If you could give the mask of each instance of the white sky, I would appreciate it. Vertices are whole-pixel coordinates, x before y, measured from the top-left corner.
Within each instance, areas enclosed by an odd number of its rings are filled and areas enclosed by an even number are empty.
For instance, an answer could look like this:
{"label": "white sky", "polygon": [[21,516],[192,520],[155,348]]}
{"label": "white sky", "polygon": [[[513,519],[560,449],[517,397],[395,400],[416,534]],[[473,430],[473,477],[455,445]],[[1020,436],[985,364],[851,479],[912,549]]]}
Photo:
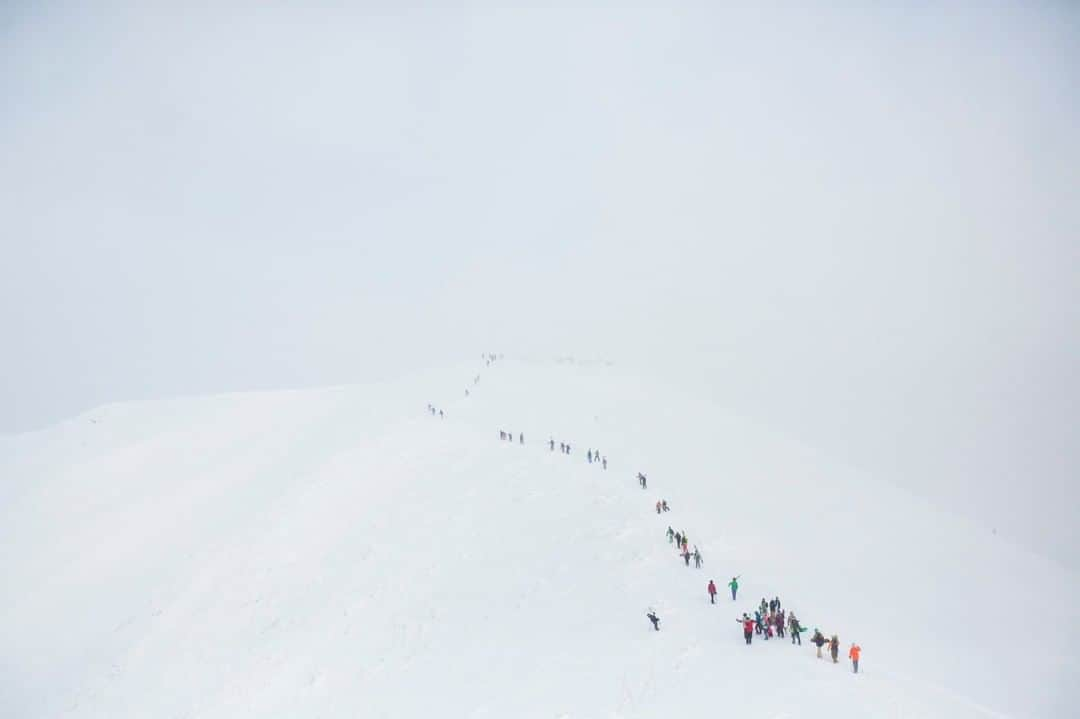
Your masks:
{"label": "white sky", "polygon": [[404,11],[387,4],[354,3],[352,10],[216,2],[212,10],[146,2],[84,9],[73,3],[5,3],[0,10],[0,265],[0,432],[33,429],[103,402],[217,391],[357,382],[476,355],[482,348],[534,356],[576,354],[657,369],[789,434],[972,514],[1077,568],[1080,556],[1071,525],[1078,519],[1080,294],[1078,92],[1080,13],[1071,3],[765,12],[685,4],[676,9],[498,10],[484,4]]}

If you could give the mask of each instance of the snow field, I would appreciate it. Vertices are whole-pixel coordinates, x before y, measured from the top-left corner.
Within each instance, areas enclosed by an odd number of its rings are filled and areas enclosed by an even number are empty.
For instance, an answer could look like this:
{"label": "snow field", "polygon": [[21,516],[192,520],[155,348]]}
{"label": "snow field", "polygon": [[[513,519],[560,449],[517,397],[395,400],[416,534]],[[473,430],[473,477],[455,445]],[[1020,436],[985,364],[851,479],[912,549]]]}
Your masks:
{"label": "snow field", "polygon": [[[461,717],[703,717],[721,713],[742,717],[1063,716],[1077,694],[1076,609],[1064,600],[1052,608],[1063,631],[1037,631],[1025,617],[1054,599],[1075,596],[1077,578],[920,499],[698,400],[673,382],[642,379],[610,367],[500,361],[478,373],[474,363],[379,385],[106,406],[46,431],[0,439],[0,562],[5,576],[0,634],[5,649],[0,714],[23,717],[448,716]],[[807,626],[840,635],[842,663],[835,666],[782,639],[745,646],[735,617],[776,594]],[[668,523],[702,549],[704,568],[686,568],[664,536]],[[859,675],[853,677],[845,652],[853,639],[865,649]],[[590,447],[609,457],[608,471],[584,461]],[[573,445],[570,458],[546,448],[550,436]],[[741,573],[739,602],[731,602],[726,583]],[[662,617],[658,633],[643,615],[651,605]],[[704,586],[712,577],[721,591],[711,607]],[[428,402],[447,411],[442,421],[423,412]],[[666,498],[673,511],[657,516],[652,506]],[[639,470],[650,477],[646,492],[633,479]],[[499,429],[514,432],[515,443],[498,441]]]}

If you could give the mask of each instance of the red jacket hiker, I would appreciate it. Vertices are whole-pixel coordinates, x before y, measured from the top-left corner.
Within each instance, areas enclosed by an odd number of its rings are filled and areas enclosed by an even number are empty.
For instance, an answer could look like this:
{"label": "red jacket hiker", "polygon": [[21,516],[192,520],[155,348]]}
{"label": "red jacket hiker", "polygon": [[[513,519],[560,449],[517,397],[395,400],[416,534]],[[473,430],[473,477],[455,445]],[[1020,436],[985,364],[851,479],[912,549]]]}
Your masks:
{"label": "red jacket hiker", "polygon": [[716,587],[712,579],[708,584],[707,590],[710,595],[716,595],[717,591]]}

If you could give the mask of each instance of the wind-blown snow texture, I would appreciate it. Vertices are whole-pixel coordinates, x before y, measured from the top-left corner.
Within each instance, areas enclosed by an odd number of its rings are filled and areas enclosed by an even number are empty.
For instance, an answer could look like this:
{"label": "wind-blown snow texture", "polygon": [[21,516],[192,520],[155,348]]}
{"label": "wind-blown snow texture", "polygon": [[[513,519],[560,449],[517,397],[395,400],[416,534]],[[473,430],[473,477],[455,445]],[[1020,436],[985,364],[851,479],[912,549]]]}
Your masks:
{"label": "wind-blown snow texture", "polygon": [[[944,511],[657,383],[602,365],[502,362],[488,368],[469,365],[377,386],[111,405],[48,430],[0,439],[0,648],[0,715],[15,717],[707,717],[933,717],[1068,716],[1080,698],[1075,575]],[[835,666],[783,640],[744,645],[736,616],[775,594],[809,626],[840,634],[842,662]],[[702,549],[703,569],[686,568],[663,536],[669,523]],[[844,658],[852,640],[864,648],[858,677]],[[590,447],[609,457],[608,471],[584,461]],[[572,442],[573,456],[548,451],[547,438]],[[525,433],[526,445],[498,441],[499,429]],[[716,607],[710,605],[704,587],[711,577],[721,589]],[[741,599],[732,603],[725,585],[738,573]],[[643,615],[651,605],[662,617],[658,633]],[[443,421],[424,412],[428,401],[448,413]],[[652,506],[662,496],[673,510],[659,517]],[[649,490],[637,487],[636,472],[648,473]]]}

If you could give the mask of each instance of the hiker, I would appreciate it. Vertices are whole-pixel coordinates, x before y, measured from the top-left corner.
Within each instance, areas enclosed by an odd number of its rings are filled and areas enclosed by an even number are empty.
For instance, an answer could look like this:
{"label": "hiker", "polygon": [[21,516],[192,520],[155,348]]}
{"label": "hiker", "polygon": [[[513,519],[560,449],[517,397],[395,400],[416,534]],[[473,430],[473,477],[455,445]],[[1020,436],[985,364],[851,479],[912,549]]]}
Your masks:
{"label": "hiker", "polygon": [[503,441],[506,439],[506,435],[505,431],[500,431],[500,440],[504,440]]}
{"label": "hiker", "polygon": [[566,454],[571,454],[571,445],[568,443],[566,446]]}
{"label": "hiker", "polygon": [[781,602],[778,597],[774,598],[774,599],[776,607],[776,611],[779,611],[781,608]]}
{"label": "hiker", "polygon": [[717,591],[716,585],[711,578],[707,586],[707,591],[710,597],[710,603],[715,605],[715,598]]}
{"label": "hiker", "polygon": [[741,623],[743,627],[745,643],[749,646],[752,642],[752,637],[754,633],[754,626],[755,628],[754,620],[744,613],[742,618],[737,620],[737,622]]}
{"label": "hiker", "polygon": [[738,575],[729,582],[729,586],[731,590],[732,600],[735,602],[738,588]]}
{"label": "hiker", "polygon": [[439,415],[440,419],[442,419],[444,418],[444,414],[443,410],[440,409],[439,411]]}
{"label": "hiker", "polygon": [[520,433],[519,436],[519,442],[522,446],[524,443],[524,438],[523,433]]}
{"label": "hiker", "polygon": [[653,625],[655,630],[659,632],[659,617],[651,610],[645,615],[649,618]]}
{"label": "hiker", "polygon": [[817,651],[816,655],[818,659],[822,658],[822,648],[827,640],[816,627],[810,642],[817,646]]}
{"label": "hiker", "polygon": [[775,613],[775,623],[776,633],[778,637],[782,638],[784,637],[785,625],[784,613],[782,611]]}
{"label": "hiker", "polygon": [[833,663],[838,663],[839,641],[837,635],[833,634],[830,640],[830,653]]}
{"label": "hiker", "polygon": [[661,513],[661,504],[658,500],[655,506],[656,508],[656,513],[659,514]]}
{"label": "hiker", "polygon": [[685,549],[685,543],[682,557],[683,555],[685,562],[686,566],[689,567],[689,564],[691,556],[689,552]]}
{"label": "hiker", "polygon": [[673,529],[669,526],[666,534],[670,545],[674,540],[674,534]]}
{"label": "hiker", "polygon": [[849,658],[851,659],[853,666],[853,672],[858,674],[858,668],[861,649],[857,644],[853,643],[849,650]]}
{"label": "hiker", "polygon": [[560,442],[560,452],[565,454],[566,452],[566,447],[565,443]]}
{"label": "hiker", "polygon": [[678,549],[679,548],[680,548],[682,544],[682,537],[681,533],[677,532],[675,534],[675,543]]}
{"label": "hiker", "polygon": [[605,456],[602,460],[602,465],[604,470],[608,469],[607,468],[607,460]]}
{"label": "hiker", "polygon": [[702,557],[698,549],[695,544],[693,555],[694,563],[696,568],[700,569],[702,564]]}
{"label": "hiker", "polygon": [[665,501],[667,500],[662,500],[661,504],[662,506],[662,510],[665,512],[669,511],[669,507],[667,502]]}
{"label": "hiker", "polygon": [[549,438],[550,451],[554,451],[554,441],[552,437],[550,440]]}
{"label": "hiker", "polygon": [[759,610],[755,610],[754,618],[755,620],[755,624],[754,629],[756,634],[761,634],[763,627],[762,620],[762,616]]}
{"label": "hiker", "polygon": [[587,459],[588,463],[592,464],[592,452],[590,449],[587,453]]}
{"label": "hiker", "polygon": [[801,646],[801,633],[803,630],[799,621],[793,612],[788,617],[789,630],[791,635],[792,643]]}
{"label": "hiker", "polygon": [[687,552],[688,550],[688,540],[686,535],[685,534],[683,535],[682,548],[683,552]]}
{"label": "hiker", "polygon": [[775,601],[773,600],[769,600],[768,605],[770,613],[771,612],[775,612]]}

